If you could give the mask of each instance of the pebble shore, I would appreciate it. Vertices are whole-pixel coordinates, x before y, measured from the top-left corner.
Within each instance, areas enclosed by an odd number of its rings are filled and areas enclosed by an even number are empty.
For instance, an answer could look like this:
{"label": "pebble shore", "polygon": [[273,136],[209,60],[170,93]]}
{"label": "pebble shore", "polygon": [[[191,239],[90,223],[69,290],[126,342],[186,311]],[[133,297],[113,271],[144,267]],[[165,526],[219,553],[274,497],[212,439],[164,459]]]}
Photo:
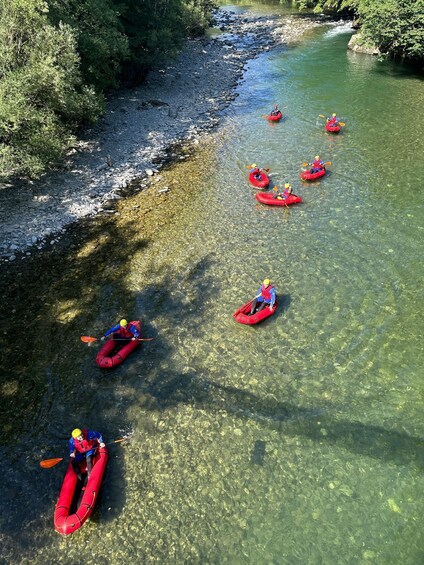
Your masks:
{"label": "pebble shore", "polygon": [[257,16],[249,13],[235,14],[220,8],[215,14],[215,25],[219,30],[219,35],[188,40],[178,59],[150,72],[145,83],[134,89],[116,92],[107,103],[105,114],[93,128],[85,130],[58,170],[45,174],[40,180],[0,185],[0,262],[7,263],[24,259],[37,249],[56,244],[69,226],[81,219],[99,214],[113,214],[115,201],[124,197],[132,191],[136,182],[138,190],[145,188],[157,175],[164,164],[184,157],[178,149],[181,144],[196,145],[201,137],[218,126],[221,112],[237,97],[236,88],[242,78],[246,63],[263,52],[278,46],[294,43],[308,30],[323,23],[320,19],[295,17]]}

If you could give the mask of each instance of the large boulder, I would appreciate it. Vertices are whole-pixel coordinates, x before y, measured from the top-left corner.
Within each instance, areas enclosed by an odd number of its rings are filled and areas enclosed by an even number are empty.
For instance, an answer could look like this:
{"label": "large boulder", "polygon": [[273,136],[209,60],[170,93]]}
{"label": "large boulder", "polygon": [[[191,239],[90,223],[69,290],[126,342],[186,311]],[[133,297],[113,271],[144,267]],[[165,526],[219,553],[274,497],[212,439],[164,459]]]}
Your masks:
{"label": "large boulder", "polygon": [[353,50],[351,51],[372,55],[379,55],[380,51],[378,47],[374,45],[372,45],[365,43],[360,33],[355,33],[351,38],[348,45],[348,49]]}

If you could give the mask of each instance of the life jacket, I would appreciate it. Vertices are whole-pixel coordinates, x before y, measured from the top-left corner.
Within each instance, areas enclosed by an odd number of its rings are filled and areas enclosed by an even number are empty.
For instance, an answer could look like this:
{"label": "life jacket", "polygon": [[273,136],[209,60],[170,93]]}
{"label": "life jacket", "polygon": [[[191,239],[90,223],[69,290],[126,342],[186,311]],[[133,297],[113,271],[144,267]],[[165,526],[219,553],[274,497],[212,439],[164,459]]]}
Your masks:
{"label": "life jacket", "polygon": [[283,199],[288,199],[291,193],[290,194],[289,189],[285,189],[282,196]]}
{"label": "life jacket", "polygon": [[84,453],[89,451],[94,447],[97,442],[97,439],[89,440],[87,439],[88,431],[87,429],[86,429],[82,431],[83,439],[84,440],[80,441],[76,438],[74,438],[74,446],[76,450],[80,453]]}
{"label": "life jacket", "polygon": [[319,170],[323,168],[323,164],[322,164],[321,160],[314,160],[313,165],[312,163],[312,167],[313,169],[317,169]]}
{"label": "life jacket", "polygon": [[328,124],[332,126],[336,125],[337,121],[337,117],[333,117],[328,120]]}
{"label": "life jacket", "polygon": [[262,286],[261,289],[261,294],[262,298],[266,301],[271,301],[271,292],[272,286],[270,285],[269,284],[266,288],[263,284]]}
{"label": "life jacket", "polygon": [[127,327],[120,326],[120,328],[116,333],[120,335],[121,338],[128,339],[134,337],[134,335],[129,329],[129,327],[134,325],[135,321],[133,321],[129,323]]}

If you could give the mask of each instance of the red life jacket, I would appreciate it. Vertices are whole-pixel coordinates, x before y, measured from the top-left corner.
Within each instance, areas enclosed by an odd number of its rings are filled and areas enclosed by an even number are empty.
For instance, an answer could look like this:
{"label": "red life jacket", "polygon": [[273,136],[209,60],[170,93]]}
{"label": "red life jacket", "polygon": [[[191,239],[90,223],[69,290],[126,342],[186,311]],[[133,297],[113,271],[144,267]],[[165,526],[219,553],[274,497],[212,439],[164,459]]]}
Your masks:
{"label": "red life jacket", "polygon": [[74,444],[76,451],[80,453],[84,453],[91,450],[95,445],[97,443],[97,439],[92,440],[88,440],[87,438],[87,434],[88,430],[86,429],[82,431],[83,439],[84,440],[80,441],[76,438],[74,438]]}
{"label": "red life jacket", "polygon": [[328,124],[334,126],[332,125],[336,125],[337,121],[337,117],[333,117],[328,120]]}
{"label": "red life jacket", "polygon": [[120,326],[120,328],[117,333],[119,334],[121,338],[127,339],[130,338],[135,337],[132,332],[128,329],[129,327],[134,325],[135,321],[133,321],[129,323],[127,327]]}
{"label": "red life jacket", "polygon": [[312,166],[314,169],[318,169],[319,170],[323,168],[323,166],[321,162],[322,161],[316,160],[315,159],[312,165]]}
{"label": "red life jacket", "polygon": [[264,300],[267,301],[271,301],[271,291],[272,287],[273,286],[269,285],[266,287],[263,285],[262,284],[261,290],[261,294]]}

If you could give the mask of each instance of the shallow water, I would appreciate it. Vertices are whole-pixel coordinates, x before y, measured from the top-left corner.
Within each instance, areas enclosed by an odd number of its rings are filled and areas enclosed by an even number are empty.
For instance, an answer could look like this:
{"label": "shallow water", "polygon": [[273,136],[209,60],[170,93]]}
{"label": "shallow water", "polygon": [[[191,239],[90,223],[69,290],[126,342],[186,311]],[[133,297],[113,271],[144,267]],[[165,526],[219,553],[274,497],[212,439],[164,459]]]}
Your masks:
{"label": "shallow water", "polygon": [[[195,156],[165,172],[158,185],[120,204],[120,215],[86,226],[83,242],[50,257],[13,269],[13,280],[4,292],[3,310],[15,309],[16,325],[25,342],[3,347],[7,357],[2,388],[2,540],[4,562],[35,563],[117,563],[121,559],[131,563],[414,564],[423,562],[422,525],[423,503],[422,331],[423,173],[418,166],[423,150],[422,82],[408,67],[346,52],[349,35],[344,25],[312,32],[307,42],[294,49],[263,55],[250,63],[235,103],[227,110],[222,129]],[[91,520],[69,539],[59,537],[51,527],[54,505],[65,469],[59,465],[48,471],[38,468],[39,459],[64,455],[69,431],[77,425],[101,430],[108,442],[131,431],[132,440],[112,447],[102,497]],[[97,335],[122,316],[143,319],[143,337],[155,336],[118,369],[106,373],[94,367],[95,346],[89,349],[75,337],[84,334]],[[245,165],[254,162],[271,169],[273,182],[290,181],[305,202],[289,209],[271,209],[256,203]],[[263,277],[270,277],[283,299],[277,313],[258,327],[238,326],[230,314],[255,293]],[[323,181],[304,186],[299,180],[300,164],[317,154],[333,163]],[[338,137],[325,134],[319,114],[336,111],[347,125]],[[271,125],[261,118],[277,102],[287,107],[282,123]],[[168,185],[168,194],[157,192]]]}

